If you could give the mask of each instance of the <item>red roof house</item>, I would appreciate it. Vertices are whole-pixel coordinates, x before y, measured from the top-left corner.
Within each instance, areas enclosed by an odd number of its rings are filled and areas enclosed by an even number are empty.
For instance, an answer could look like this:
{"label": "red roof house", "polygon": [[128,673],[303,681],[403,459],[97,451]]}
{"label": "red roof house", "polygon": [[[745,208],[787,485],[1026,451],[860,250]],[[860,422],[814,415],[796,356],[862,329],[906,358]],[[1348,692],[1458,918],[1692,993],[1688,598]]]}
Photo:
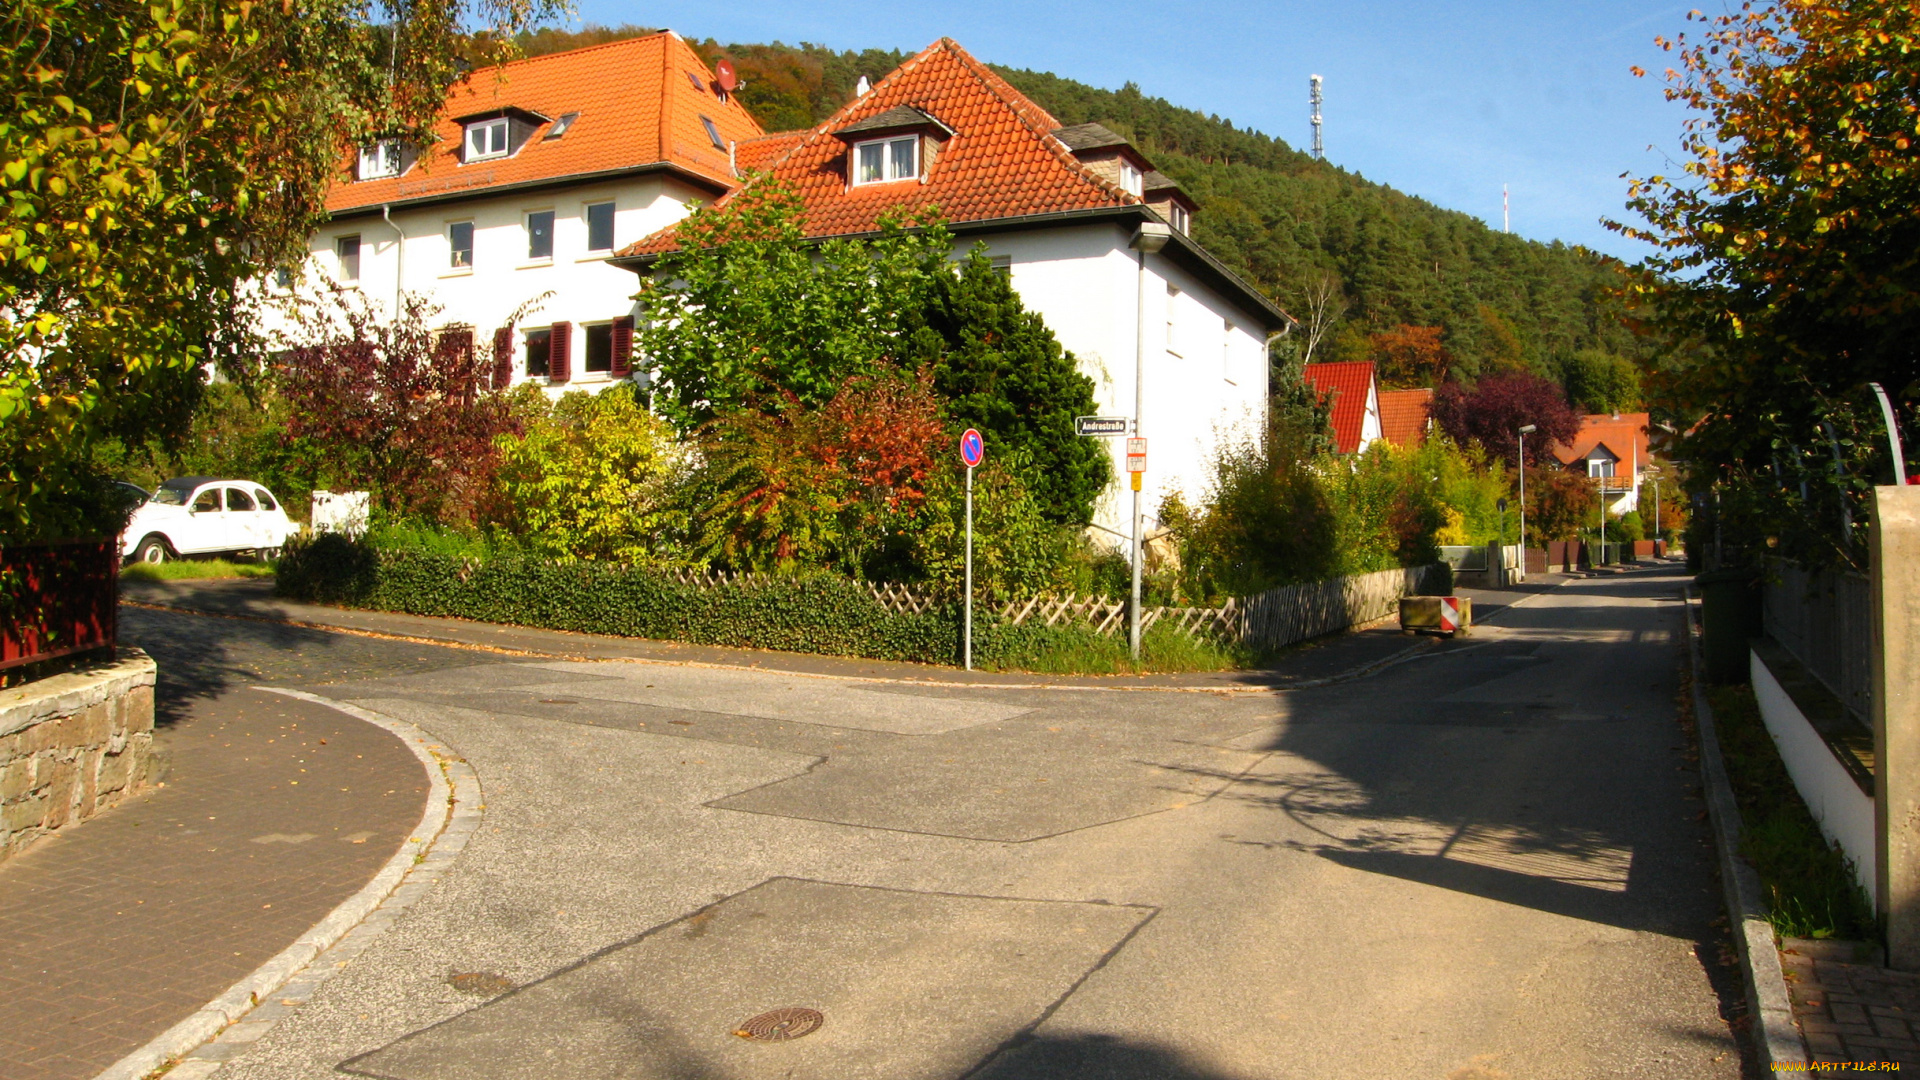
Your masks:
{"label": "red roof house", "polygon": [[1344,454],[1363,452],[1373,441],[1382,437],[1381,406],[1373,362],[1308,363],[1303,369],[1303,377],[1323,397],[1332,396],[1332,423],[1337,452]]}
{"label": "red roof house", "polygon": [[1395,446],[1418,446],[1423,442],[1431,426],[1431,407],[1435,392],[1430,388],[1380,391],[1379,395],[1382,438]]}

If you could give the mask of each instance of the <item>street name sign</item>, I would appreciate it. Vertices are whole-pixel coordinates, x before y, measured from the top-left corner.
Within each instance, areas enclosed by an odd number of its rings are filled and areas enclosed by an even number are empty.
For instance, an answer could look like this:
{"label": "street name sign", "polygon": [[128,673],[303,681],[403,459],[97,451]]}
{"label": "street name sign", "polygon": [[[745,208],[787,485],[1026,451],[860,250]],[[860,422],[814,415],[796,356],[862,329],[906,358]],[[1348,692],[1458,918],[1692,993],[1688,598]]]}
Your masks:
{"label": "street name sign", "polygon": [[1107,437],[1125,435],[1129,430],[1132,423],[1129,417],[1079,416],[1074,419],[1076,435],[1084,437]]}

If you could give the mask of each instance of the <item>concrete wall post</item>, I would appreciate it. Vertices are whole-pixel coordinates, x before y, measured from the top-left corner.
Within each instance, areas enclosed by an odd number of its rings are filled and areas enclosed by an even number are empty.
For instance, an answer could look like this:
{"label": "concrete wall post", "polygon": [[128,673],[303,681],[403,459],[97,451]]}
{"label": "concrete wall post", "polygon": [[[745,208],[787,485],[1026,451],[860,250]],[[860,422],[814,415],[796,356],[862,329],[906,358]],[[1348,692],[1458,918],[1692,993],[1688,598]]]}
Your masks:
{"label": "concrete wall post", "polygon": [[1872,615],[1871,680],[1876,761],[1875,837],[1879,856],[1876,878],[1876,904],[1886,931],[1889,965],[1897,970],[1920,971],[1920,487],[1877,487],[1870,539]]}

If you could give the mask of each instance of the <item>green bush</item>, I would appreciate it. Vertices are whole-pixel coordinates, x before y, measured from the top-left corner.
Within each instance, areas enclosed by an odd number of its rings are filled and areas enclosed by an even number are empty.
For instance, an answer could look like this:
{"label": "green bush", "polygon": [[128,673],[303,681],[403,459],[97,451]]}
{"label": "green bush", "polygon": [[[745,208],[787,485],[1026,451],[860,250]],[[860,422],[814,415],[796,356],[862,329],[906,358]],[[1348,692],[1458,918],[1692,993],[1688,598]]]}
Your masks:
{"label": "green bush", "polygon": [[[709,589],[687,585],[656,569],[582,561],[559,561],[520,554],[470,555],[397,547],[330,534],[289,543],[278,565],[277,593],[291,599],[534,627],[716,645],[950,665],[960,660],[963,615],[957,601],[915,614],[898,614],[880,605],[862,585],[845,577],[815,572],[763,575]],[[1037,658],[1103,654],[1125,650],[1125,642],[1082,627],[1015,626],[976,610],[974,653],[976,667],[1014,667]],[[1228,666],[1227,654],[1202,643],[1180,643],[1165,637],[1178,632],[1166,627],[1149,639],[1148,664],[1158,655],[1183,669]]]}

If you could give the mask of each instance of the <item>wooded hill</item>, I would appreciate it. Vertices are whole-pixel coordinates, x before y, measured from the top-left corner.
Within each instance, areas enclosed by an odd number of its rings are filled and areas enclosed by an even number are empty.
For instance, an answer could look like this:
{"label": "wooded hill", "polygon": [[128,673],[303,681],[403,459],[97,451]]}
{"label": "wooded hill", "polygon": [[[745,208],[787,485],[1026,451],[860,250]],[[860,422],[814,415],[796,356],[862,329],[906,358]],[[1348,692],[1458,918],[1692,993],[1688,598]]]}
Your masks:
{"label": "wooded hill", "polygon": [[[996,66],[996,71],[1067,125],[1096,121],[1128,137],[1196,199],[1195,238],[1304,321],[1312,320],[1311,290],[1331,275],[1338,292],[1333,308],[1345,308],[1314,356],[1315,360],[1379,359],[1389,383],[1426,386],[1448,372],[1469,377],[1521,366],[1565,383],[1580,384],[1579,363],[1591,371],[1603,354],[1635,356],[1645,349],[1621,324],[1605,290],[1617,279],[1617,263],[1589,249],[1523,240],[1296,150],[1280,139],[1142,93],[1134,84],[1108,91],[1051,74]],[[745,83],[738,97],[768,130],[790,130],[814,125],[850,99],[861,75],[876,82],[910,55],[899,51],[838,52],[810,44],[720,44],[711,40],[691,43],[708,64],[729,57]],[[528,56],[645,34],[637,27],[588,27],[577,33],[546,31],[519,39]],[[1439,328],[1423,352],[1409,327]]]}

